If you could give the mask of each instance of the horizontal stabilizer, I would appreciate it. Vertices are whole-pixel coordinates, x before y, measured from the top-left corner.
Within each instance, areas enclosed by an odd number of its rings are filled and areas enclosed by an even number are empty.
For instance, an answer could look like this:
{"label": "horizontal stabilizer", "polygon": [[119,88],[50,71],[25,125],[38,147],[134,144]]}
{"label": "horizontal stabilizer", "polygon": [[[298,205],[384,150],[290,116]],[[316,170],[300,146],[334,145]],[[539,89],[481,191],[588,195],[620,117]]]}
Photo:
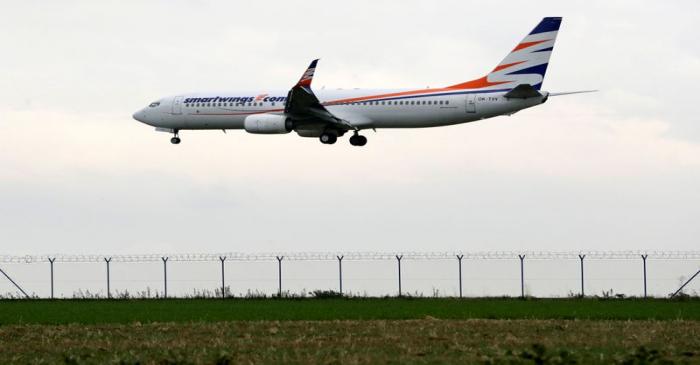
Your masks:
{"label": "horizontal stabilizer", "polygon": [[550,93],[549,96],[560,96],[577,94],[588,93],[598,92],[598,90],[584,90],[586,91],[582,91],[564,92],[554,93]]}
{"label": "horizontal stabilizer", "polygon": [[521,84],[516,87],[504,95],[505,98],[528,99],[526,98],[540,97],[543,95],[530,84]]}

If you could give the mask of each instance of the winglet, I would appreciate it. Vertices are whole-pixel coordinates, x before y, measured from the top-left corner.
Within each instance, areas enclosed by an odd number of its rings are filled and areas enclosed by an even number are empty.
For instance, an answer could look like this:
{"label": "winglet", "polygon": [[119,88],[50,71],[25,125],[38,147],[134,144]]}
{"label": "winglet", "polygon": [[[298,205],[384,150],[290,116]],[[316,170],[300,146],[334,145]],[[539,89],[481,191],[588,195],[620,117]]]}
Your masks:
{"label": "winglet", "polygon": [[300,86],[306,88],[310,88],[313,78],[316,66],[319,60],[320,59],[316,59],[311,62],[311,63],[300,79],[296,86]]}

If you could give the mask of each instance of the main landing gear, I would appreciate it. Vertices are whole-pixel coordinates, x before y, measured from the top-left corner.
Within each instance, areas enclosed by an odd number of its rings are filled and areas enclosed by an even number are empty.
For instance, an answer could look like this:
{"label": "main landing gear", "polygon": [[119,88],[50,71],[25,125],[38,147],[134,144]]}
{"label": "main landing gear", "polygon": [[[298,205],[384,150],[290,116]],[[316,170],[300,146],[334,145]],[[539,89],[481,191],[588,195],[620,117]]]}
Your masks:
{"label": "main landing gear", "polygon": [[354,146],[362,146],[366,145],[367,141],[367,139],[365,136],[359,135],[356,131],[355,134],[349,138],[349,142]]}
{"label": "main landing gear", "polygon": [[[319,140],[324,144],[335,144],[338,138],[338,134],[331,132],[325,132],[320,135]],[[367,144],[367,139],[365,136],[359,135],[357,131],[355,131],[353,136],[349,137],[349,142],[354,146],[363,146]]]}
{"label": "main landing gear", "polygon": [[180,143],[181,141],[181,139],[179,137],[179,132],[180,131],[176,130],[174,132],[174,137],[172,137],[170,141],[171,141],[172,144],[176,144],[176,145]]}
{"label": "main landing gear", "polygon": [[324,133],[320,135],[319,140],[324,144],[334,144],[337,140],[337,134],[326,132],[324,132]]}

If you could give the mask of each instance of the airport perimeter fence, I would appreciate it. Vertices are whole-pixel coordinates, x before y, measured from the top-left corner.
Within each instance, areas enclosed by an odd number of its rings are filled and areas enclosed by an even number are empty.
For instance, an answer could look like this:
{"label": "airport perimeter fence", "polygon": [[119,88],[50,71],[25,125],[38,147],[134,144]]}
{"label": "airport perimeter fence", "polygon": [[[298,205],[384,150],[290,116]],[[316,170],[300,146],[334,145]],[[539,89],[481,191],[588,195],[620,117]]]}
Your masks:
{"label": "airport perimeter fence", "polygon": [[[5,278],[5,286],[0,286],[0,298],[158,298],[181,297],[225,298],[234,297],[374,296],[419,296],[442,297],[518,296],[573,297],[593,296],[612,297],[666,297],[698,295],[697,287],[700,271],[700,251],[583,251],[571,252],[533,251],[517,252],[493,251],[489,252],[314,252],[187,254],[101,255],[50,255],[0,256],[0,285]],[[354,274],[348,278],[345,272],[350,266]],[[649,282],[654,282],[654,293],[649,290]],[[63,269],[59,278],[55,273],[58,267]],[[62,283],[63,289],[58,295],[56,287]],[[174,294],[172,290],[173,281],[178,287]],[[115,268],[122,268],[116,279]],[[352,288],[347,288],[348,279],[352,282]],[[291,279],[284,275],[292,271]],[[121,287],[115,289],[115,280]]]}

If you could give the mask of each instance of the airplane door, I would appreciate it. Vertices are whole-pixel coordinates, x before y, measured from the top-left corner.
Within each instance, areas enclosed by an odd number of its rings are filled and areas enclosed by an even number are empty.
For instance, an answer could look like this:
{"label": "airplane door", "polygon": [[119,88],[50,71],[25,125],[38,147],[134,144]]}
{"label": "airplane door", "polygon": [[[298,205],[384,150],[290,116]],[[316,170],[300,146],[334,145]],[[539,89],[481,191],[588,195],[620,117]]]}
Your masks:
{"label": "airplane door", "polygon": [[466,112],[469,113],[476,113],[476,96],[473,94],[469,94],[467,95],[466,108]]}
{"label": "airplane door", "polygon": [[182,106],[183,96],[178,96],[174,98],[172,106],[172,114],[178,115],[182,114]]}

